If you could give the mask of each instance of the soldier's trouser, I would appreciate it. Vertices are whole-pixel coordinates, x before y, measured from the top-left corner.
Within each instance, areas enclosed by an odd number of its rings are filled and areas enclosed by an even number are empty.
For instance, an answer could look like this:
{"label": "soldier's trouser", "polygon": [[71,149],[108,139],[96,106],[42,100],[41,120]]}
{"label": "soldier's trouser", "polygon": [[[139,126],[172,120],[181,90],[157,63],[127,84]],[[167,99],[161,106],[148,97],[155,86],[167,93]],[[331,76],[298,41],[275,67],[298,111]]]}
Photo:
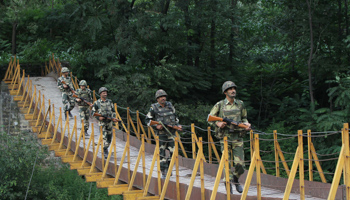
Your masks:
{"label": "soldier's trouser", "polygon": [[89,127],[89,120],[90,114],[90,110],[89,106],[79,106],[79,112],[81,120],[84,120],[84,130],[87,131]]}
{"label": "soldier's trouser", "polygon": [[75,101],[73,97],[72,98],[72,94],[68,94],[64,92],[62,94],[62,102],[64,106],[63,105],[64,113],[67,111],[71,111],[74,107],[75,105]]}
{"label": "soldier's trouser", "polygon": [[[174,151],[174,140],[172,136],[168,134],[159,134],[158,137],[159,135],[160,157],[160,167],[162,171],[168,169],[172,155]],[[166,157],[166,150],[169,150],[170,154],[170,157]]]}
{"label": "soldier's trouser", "polygon": [[[233,155],[233,160],[235,168],[234,172],[233,172],[230,170],[229,169],[229,178],[231,182],[233,180],[233,176],[236,176],[238,179],[244,172],[244,155],[243,142],[243,138],[239,138],[231,139],[232,138],[228,136],[228,152],[230,169],[233,167],[231,164],[232,157]],[[224,150],[224,141],[222,140],[220,141],[221,147],[221,152],[225,151]],[[231,149],[232,150],[232,156],[231,154]],[[224,173],[225,175],[225,170]]]}
{"label": "soldier's trouser", "polygon": [[109,122],[107,121],[101,121],[100,120],[99,125],[102,126],[103,138],[103,146],[104,144],[103,148],[106,149],[110,146],[112,135],[113,121],[108,120],[110,121]]}

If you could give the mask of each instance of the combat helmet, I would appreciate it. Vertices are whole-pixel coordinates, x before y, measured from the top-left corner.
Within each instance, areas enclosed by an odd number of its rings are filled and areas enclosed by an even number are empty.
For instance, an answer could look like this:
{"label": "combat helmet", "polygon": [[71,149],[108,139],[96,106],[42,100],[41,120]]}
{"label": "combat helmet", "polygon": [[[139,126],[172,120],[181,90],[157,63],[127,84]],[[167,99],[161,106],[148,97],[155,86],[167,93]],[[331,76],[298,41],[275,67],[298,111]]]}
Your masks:
{"label": "combat helmet", "polygon": [[105,91],[109,92],[107,91],[109,90],[105,87],[101,87],[99,90],[99,94],[100,94]]}
{"label": "combat helmet", "polygon": [[69,72],[69,69],[67,67],[63,67],[61,70],[61,73]]}
{"label": "combat helmet", "polygon": [[230,81],[226,81],[222,86],[222,93],[223,93],[228,89],[234,87],[236,90],[237,86],[234,82]]}
{"label": "combat helmet", "polygon": [[155,99],[156,99],[162,96],[167,96],[167,93],[162,89],[161,89],[157,90],[157,92],[155,94]]}
{"label": "combat helmet", "polygon": [[79,83],[79,86],[86,86],[87,88],[87,82],[85,80],[81,80]]}

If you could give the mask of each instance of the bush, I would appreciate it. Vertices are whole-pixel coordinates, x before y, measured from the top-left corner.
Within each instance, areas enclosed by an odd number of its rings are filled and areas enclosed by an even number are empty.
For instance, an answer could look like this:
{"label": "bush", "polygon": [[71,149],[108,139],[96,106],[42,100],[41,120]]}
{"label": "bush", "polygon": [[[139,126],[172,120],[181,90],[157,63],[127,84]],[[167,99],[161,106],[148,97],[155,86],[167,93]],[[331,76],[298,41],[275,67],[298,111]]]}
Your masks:
{"label": "bush", "polygon": [[[18,135],[9,135],[3,132],[0,132],[0,152],[7,152],[0,156],[0,162],[2,163],[0,166],[0,199],[24,199],[29,185],[27,199],[90,199],[100,200],[111,199],[122,199],[122,196],[113,196],[109,197],[107,193],[107,189],[96,189],[96,183],[86,183],[84,179],[77,175],[76,171],[69,170],[69,165],[61,163],[59,160],[49,157],[49,152],[46,147],[39,145],[36,138],[28,133],[22,133]],[[35,163],[34,172],[33,170],[34,162]]]}

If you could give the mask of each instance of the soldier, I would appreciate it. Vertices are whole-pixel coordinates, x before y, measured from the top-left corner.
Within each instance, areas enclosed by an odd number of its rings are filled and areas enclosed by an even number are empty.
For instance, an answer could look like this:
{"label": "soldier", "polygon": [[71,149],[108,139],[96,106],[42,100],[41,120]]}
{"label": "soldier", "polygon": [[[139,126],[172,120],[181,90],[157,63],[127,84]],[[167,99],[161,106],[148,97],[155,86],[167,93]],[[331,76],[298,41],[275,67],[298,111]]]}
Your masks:
{"label": "soldier", "polygon": [[[115,119],[116,115],[115,108],[114,110],[113,102],[109,99],[107,99],[108,89],[105,87],[101,87],[99,90],[100,99],[94,102],[93,106],[92,107],[92,115],[96,112],[99,114],[103,115],[105,117],[96,117],[97,120],[99,120],[99,126],[102,126],[103,135],[104,149],[104,157],[107,158],[108,154],[108,148],[110,145],[111,141],[113,124],[114,120],[116,122],[117,120]],[[113,121],[109,119],[106,119],[106,117],[110,117],[113,118]]]}
{"label": "soldier", "polygon": [[87,103],[82,100],[84,100],[90,103],[92,103],[92,98],[91,91],[88,87],[87,89],[87,83],[85,80],[81,80],[79,83],[80,89],[78,89],[76,90],[76,94],[78,97],[76,100],[79,107],[79,111],[81,120],[84,120],[84,125],[85,135],[88,136],[89,121],[90,113],[90,107]]}
{"label": "soldier", "polygon": [[[225,117],[232,120],[246,124],[249,128],[244,129],[234,125],[224,122],[216,121],[215,124],[215,136],[220,139],[221,151],[225,150],[224,149],[224,142],[223,140],[224,136],[227,136],[229,142],[228,146],[229,150],[229,157],[231,157],[230,153],[231,148],[233,153],[234,158],[234,162],[235,168],[233,174],[230,169],[229,172],[231,192],[232,194],[232,184],[234,184],[236,188],[237,192],[242,193],[243,189],[238,181],[240,176],[244,173],[244,158],[243,141],[243,137],[246,131],[250,130],[250,124],[247,119],[247,112],[245,107],[243,101],[236,99],[236,91],[237,87],[235,83],[231,81],[226,81],[222,86],[222,91],[226,96],[226,98],[216,103],[214,107],[210,110],[210,115],[224,118]],[[211,122],[213,126],[214,122]]]}
{"label": "soldier", "polygon": [[[146,122],[149,126],[151,120],[157,121],[169,125],[175,125],[182,129],[182,126],[178,124],[179,122],[178,118],[177,118],[175,113],[175,109],[170,101],[166,101],[167,93],[161,89],[156,92],[155,97],[157,103],[152,104],[148,113],[146,116]],[[170,128],[165,129],[161,124],[155,125],[156,133],[159,137],[160,153],[160,165],[162,173],[162,178],[164,179],[167,173],[171,157],[174,150],[174,140],[175,130]],[[166,148],[170,153],[170,158],[166,158],[166,152],[165,154]]]}
{"label": "soldier", "polygon": [[[72,97],[74,90],[74,88],[70,77],[68,76],[69,70],[67,67],[63,67],[61,70],[62,74],[62,76],[58,78],[57,84],[62,93],[62,102],[64,106],[65,119],[66,117],[67,119],[67,112],[71,118],[73,117],[70,111],[74,108],[75,104],[74,98]],[[62,82],[62,81],[66,83],[64,85]]]}

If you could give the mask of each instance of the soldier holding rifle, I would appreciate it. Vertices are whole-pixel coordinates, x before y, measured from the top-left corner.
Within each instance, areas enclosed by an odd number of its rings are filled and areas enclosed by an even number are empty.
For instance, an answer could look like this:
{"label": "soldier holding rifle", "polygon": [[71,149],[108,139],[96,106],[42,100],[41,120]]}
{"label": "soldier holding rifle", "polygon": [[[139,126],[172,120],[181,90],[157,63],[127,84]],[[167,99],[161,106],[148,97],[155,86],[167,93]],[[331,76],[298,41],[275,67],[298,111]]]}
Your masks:
{"label": "soldier holding rifle", "polygon": [[107,99],[108,89],[105,87],[101,87],[99,90],[100,99],[94,102],[93,106],[92,107],[92,115],[96,117],[97,120],[99,120],[99,126],[102,126],[103,136],[104,153],[104,157],[107,158],[108,154],[108,147],[110,146],[112,135],[112,130],[114,122],[117,122],[115,108],[114,110],[113,102],[109,99]]}
{"label": "soldier holding rifle", "polygon": [[84,120],[84,124],[85,136],[88,136],[89,121],[90,115],[90,106],[92,106],[92,98],[91,91],[88,87],[87,89],[87,83],[85,80],[81,80],[79,83],[80,89],[77,89],[73,97],[75,97],[79,107],[79,112],[81,120]]}
{"label": "soldier holding rifle", "polygon": [[226,120],[221,121],[209,122],[211,125],[215,124],[215,136],[220,139],[221,151],[225,150],[224,149],[224,143],[223,139],[226,135],[228,138],[228,148],[229,158],[231,157],[230,153],[232,149],[234,158],[234,162],[235,168],[233,174],[231,170],[229,176],[230,180],[231,194],[232,192],[232,185],[234,184],[236,188],[237,192],[242,193],[243,189],[238,180],[240,176],[244,173],[244,161],[243,138],[244,134],[249,130],[251,126],[247,119],[247,111],[244,105],[243,101],[236,99],[236,91],[237,87],[235,83],[231,81],[226,81],[222,86],[222,93],[225,94],[226,98],[216,103],[214,107],[211,110],[209,116],[220,117]]}
{"label": "soldier holding rifle", "polygon": [[75,104],[74,98],[72,96],[74,92],[72,81],[70,77],[68,76],[69,70],[67,67],[63,67],[61,70],[62,76],[58,78],[58,79],[57,83],[58,87],[62,93],[62,102],[64,106],[65,119],[66,117],[67,119],[67,114],[72,118],[71,110],[74,108]]}
{"label": "soldier holding rifle", "polygon": [[[152,104],[150,109],[146,117],[146,122],[149,126],[153,125],[155,127],[156,133],[159,137],[160,153],[160,165],[162,173],[162,178],[164,179],[167,173],[171,157],[174,150],[174,138],[176,130],[182,130],[182,126],[179,125],[179,121],[175,113],[175,109],[171,102],[167,101],[167,93],[161,89],[156,92],[155,97],[157,103]],[[166,156],[166,150],[169,150],[170,154],[170,158]]]}

